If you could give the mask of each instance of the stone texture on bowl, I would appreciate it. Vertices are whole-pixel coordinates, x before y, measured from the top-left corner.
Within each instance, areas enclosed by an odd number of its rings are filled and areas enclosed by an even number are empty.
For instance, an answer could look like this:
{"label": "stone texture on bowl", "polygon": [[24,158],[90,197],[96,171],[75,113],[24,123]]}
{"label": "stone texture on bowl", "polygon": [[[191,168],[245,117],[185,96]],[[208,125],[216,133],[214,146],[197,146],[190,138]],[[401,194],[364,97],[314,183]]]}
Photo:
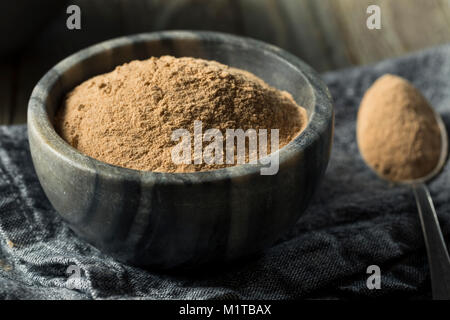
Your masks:
{"label": "stone texture on bowl", "polygon": [[[326,168],[330,154],[333,130],[333,110],[328,90],[313,70],[297,58],[278,48],[255,40],[211,32],[170,31],[135,35],[104,42],[81,51],[65,59],[48,72],[36,86],[30,99],[28,111],[28,133],[33,162],[42,187],[54,207],[77,234],[103,251],[122,261],[136,265],[167,269],[178,268],[193,268],[204,263],[227,261],[260,251],[270,245],[297,220],[306,207]],[[273,86],[290,92],[298,103],[307,109],[309,120],[307,128],[293,141],[279,151],[280,165],[278,174],[271,176],[260,175],[261,165],[248,164],[207,172],[185,173],[160,173],[139,171],[113,166],[88,157],[70,146],[55,132],[51,120],[65,93],[81,82],[93,76],[113,70],[116,66],[135,59],[143,59],[167,54],[211,59],[252,72]]]}

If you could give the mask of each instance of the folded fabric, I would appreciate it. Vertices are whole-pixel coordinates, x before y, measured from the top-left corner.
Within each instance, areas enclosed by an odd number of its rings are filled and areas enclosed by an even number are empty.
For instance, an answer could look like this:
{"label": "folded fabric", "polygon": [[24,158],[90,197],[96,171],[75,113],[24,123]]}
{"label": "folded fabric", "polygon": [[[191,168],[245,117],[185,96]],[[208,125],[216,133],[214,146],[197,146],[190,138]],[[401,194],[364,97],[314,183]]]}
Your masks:
{"label": "folded fabric", "polygon": [[[275,245],[260,255],[222,267],[210,267],[191,274],[168,274],[129,266],[115,261],[77,237],[58,216],[43,192],[35,174],[30,157],[25,126],[0,126],[0,298],[39,299],[121,299],[138,298],[161,299],[270,299],[382,297],[427,298],[431,296],[429,273],[424,242],[413,194],[408,188],[389,185],[379,179],[364,164],[358,152],[355,136],[355,124],[358,105],[364,92],[376,78],[385,73],[397,74],[409,80],[420,89],[443,118],[446,125],[450,129],[450,44],[400,58],[389,60],[373,65],[329,73],[322,75],[334,97],[336,114],[334,144],[329,166],[323,181],[311,204],[292,229]],[[450,167],[448,163],[441,174],[429,184],[444,235],[450,245]],[[381,274],[381,288],[370,290],[366,284],[370,274],[366,269],[372,265],[379,266]]]}

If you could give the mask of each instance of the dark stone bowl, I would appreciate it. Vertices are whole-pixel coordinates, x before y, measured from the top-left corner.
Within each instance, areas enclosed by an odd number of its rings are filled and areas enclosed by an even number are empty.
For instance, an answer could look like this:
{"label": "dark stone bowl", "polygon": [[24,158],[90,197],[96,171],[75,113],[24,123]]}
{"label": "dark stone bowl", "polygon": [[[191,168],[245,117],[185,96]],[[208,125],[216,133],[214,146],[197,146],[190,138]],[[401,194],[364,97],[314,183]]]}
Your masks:
{"label": "dark stone bowl", "polygon": [[[101,250],[120,260],[131,264],[164,269],[181,268],[192,268],[208,262],[225,262],[260,251],[269,246],[294,224],[305,209],[326,169],[330,154],[333,130],[333,109],[329,92],[316,73],[298,58],[278,48],[255,40],[211,32],[180,32],[174,31],[135,35],[104,42],[81,51],[60,62],[42,78],[33,91],[28,108],[28,133],[33,162],[41,184],[52,205],[77,234]],[[211,59],[252,72],[273,86],[290,92],[298,103],[307,109],[309,120],[307,128],[293,141],[279,151],[279,172],[275,175],[260,175],[261,164],[247,164],[208,172],[186,173],[160,173],[131,170],[107,164],[84,155],[65,142],[54,130],[52,120],[64,94],[83,81],[95,75],[111,71],[116,66],[135,59],[144,59],[168,54],[176,56],[189,56]]]}

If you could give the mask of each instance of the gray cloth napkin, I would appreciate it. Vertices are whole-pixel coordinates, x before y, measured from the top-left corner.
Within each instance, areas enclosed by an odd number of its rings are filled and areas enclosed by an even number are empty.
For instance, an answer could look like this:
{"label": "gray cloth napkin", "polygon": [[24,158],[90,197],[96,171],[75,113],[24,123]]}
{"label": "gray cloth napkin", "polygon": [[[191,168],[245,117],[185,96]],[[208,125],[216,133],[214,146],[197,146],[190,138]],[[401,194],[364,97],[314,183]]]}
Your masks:
{"label": "gray cloth napkin", "polygon": [[[357,108],[364,91],[383,73],[393,73],[409,79],[422,91],[450,127],[450,44],[397,59],[389,60],[373,65],[328,73],[323,76],[334,96],[336,116],[333,152],[325,177],[313,201],[292,230],[275,245],[260,255],[219,268],[210,267],[194,274],[169,274],[136,268],[118,263],[78,238],[57,215],[45,196],[36,177],[30,158],[25,126],[0,126],[0,298],[43,299],[116,299],[139,298],[162,299],[214,299],[227,298],[260,299],[388,297],[430,298],[430,281],[423,238],[412,192],[406,188],[389,186],[366,168],[359,154],[355,140],[355,124]],[[446,240],[450,240],[450,165],[447,165],[439,177],[429,184]],[[367,267],[375,264],[381,269],[381,289],[369,290],[366,284],[368,276]]]}

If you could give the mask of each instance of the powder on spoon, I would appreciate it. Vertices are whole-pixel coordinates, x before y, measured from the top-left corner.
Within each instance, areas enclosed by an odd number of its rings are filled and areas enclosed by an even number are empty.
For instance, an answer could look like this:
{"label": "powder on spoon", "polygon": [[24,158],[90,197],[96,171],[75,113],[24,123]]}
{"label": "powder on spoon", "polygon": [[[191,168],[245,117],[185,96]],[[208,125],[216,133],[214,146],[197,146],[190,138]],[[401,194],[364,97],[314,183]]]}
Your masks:
{"label": "powder on spoon", "polygon": [[382,176],[392,181],[398,181],[416,179],[426,175],[436,168],[440,157],[441,149],[441,134],[433,111],[430,105],[421,93],[409,81],[397,76],[386,74],[380,78],[368,89],[363,98],[358,112],[357,123],[357,137],[359,149],[366,163]]}
{"label": "powder on spoon", "polygon": [[55,117],[55,127],[59,134],[71,145],[89,156],[113,165],[140,170],[162,172],[188,172],[209,170],[230,166],[230,164],[175,164],[171,157],[171,150],[178,143],[170,138],[173,131],[180,128],[188,129],[192,134],[194,121],[202,120],[203,130],[218,129],[223,133],[228,129],[268,129],[279,129],[279,149],[287,144],[305,128],[307,123],[306,111],[297,105],[289,93],[272,88],[259,78],[249,72],[224,65],[217,62],[185,57],[181,58],[164,56],[159,58],[153,57],[144,61],[133,61],[118,67],[112,72],[94,77],[82,83],[69,93]]}

